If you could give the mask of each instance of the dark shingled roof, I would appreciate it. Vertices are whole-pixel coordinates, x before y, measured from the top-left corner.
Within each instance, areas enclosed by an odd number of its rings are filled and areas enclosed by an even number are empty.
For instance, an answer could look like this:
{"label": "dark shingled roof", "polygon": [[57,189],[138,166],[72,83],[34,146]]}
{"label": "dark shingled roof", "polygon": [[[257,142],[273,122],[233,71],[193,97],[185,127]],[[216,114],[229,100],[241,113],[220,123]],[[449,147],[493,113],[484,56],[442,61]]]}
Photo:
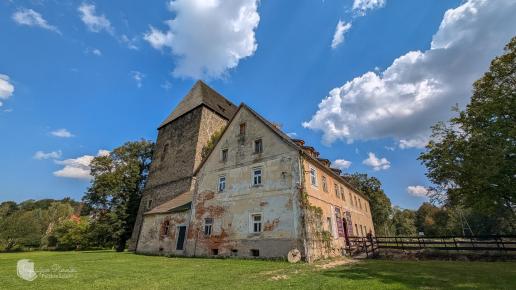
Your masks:
{"label": "dark shingled roof", "polygon": [[186,96],[181,101],[174,110],[159,127],[160,128],[190,111],[201,105],[204,105],[229,121],[237,111],[237,107],[223,96],[218,93],[203,82],[199,80],[194,85]]}

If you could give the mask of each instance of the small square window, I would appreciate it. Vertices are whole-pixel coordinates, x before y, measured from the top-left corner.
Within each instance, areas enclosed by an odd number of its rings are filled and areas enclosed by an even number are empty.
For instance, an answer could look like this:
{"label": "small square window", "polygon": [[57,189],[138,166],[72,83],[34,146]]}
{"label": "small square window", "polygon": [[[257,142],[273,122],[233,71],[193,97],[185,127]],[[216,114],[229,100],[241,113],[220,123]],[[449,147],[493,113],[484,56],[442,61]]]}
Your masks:
{"label": "small square window", "polygon": [[260,233],[262,230],[262,215],[260,214],[252,214],[251,216],[252,228],[252,232],[255,233]]}
{"label": "small square window", "polygon": [[226,162],[228,157],[228,149],[223,149],[221,153],[221,160],[224,162]]}
{"label": "small square window", "polygon": [[250,252],[251,256],[255,257],[259,257],[260,253],[259,255],[259,250],[257,249],[251,249]]}
{"label": "small square window", "polygon": [[237,256],[238,254],[238,250],[236,249],[232,249],[231,252],[231,256]]}
{"label": "small square window", "polygon": [[226,182],[226,177],[224,176],[220,176],[219,179],[218,186],[218,190],[219,192],[223,192],[225,190]]}
{"label": "small square window", "polygon": [[204,230],[203,232],[205,236],[211,236],[212,231],[213,219],[214,218],[205,218],[204,223]]}
{"label": "small square window", "polygon": [[263,152],[263,148],[262,139],[257,139],[256,141],[255,139],[254,146],[254,153],[259,154],[257,153],[261,153]]}
{"label": "small square window", "polygon": [[262,183],[262,172],[261,168],[256,168],[254,169],[253,170],[253,186],[261,185]]}
{"label": "small square window", "polygon": [[212,255],[215,256],[219,255],[218,254],[218,249],[212,249],[211,252],[212,250]]}

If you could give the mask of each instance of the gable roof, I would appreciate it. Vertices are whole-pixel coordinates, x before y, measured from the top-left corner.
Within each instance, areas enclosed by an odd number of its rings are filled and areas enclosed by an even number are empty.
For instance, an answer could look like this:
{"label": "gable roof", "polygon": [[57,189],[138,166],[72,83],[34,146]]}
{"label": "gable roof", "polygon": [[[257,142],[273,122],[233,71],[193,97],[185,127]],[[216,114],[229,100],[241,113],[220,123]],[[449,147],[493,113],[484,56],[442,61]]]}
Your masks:
{"label": "gable roof", "polygon": [[236,112],[237,108],[236,106],[224,97],[200,80],[198,80],[169,116],[162,122],[158,129],[162,127],[176,119],[201,105],[204,105],[212,110],[227,120],[231,119]]}
{"label": "gable roof", "polygon": [[295,149],[298,150],[301,155],[304,156],[311,161],[319,165],[327,171],[331,175],[332,175],[367,200],[369,200],[369,198],[359,190],[338,174],[331,168],[327,166],[316,158],[305,152],[304,148],[296,143],[300,139],[293,139],[291,138],[276,126],[255,111],[244,103],[241,103],[231,119],[225,127],[216,143],[213,147],[212,151],[204,158],[195,171],[193,175],[195,176],[200,170],[213,152],[218,143],[222,138],[226,131],[229,127],[240,110],[244,108],[250,112],[258,119],[262,122],[277,135],[286,143],[291,146]]}
{"label": "gable roof", "polygon": [[179,211],[191,208],[187,205],[191,204],[192,200],[192,196],[193,196],[191,191],[189,191],[179,195],[171,200],[164,203],[156,207],[149,211],[144,213],[144,215],[154,214],[169,213],[167,212]]}

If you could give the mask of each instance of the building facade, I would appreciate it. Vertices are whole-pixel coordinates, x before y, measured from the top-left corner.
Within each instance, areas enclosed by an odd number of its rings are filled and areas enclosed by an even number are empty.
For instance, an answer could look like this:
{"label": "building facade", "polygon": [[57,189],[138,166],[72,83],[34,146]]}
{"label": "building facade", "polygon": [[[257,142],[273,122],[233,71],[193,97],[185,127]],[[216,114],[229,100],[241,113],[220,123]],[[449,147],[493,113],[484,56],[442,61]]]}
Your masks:
{"label": "building facade", "polygon": [[[142,213],[135,246],[136,252],[145,253],[193,256],[286,257],[290,251],[297,250],[308,262],[324,257],[343,255],[348,236],[364,236],[374,232],[368,199],[348,184],[340,175],[340,170],[331,168],[329,160],[321,159],[315,149],[305,145],[303,141],[290,138],[280,130],[246,105],[242,103],[228,122],[218,141],[208,156],[193,166],[190,177],[191,183],[189,187],[174,188],[174,195],[168,195],[167,200],[154,207],[146,207],[145,195],[140,208]],[[170,172],[159,172],[159,160],[155,170],[148,175],[159,174],[163,180]],[[168,152],[161,146],[162,154],[179,154]],[[156,199],[151,193],[149,198]],[[155,158],[161,158],[157,152]],[[150,189],[154,188],[149,181]]]}

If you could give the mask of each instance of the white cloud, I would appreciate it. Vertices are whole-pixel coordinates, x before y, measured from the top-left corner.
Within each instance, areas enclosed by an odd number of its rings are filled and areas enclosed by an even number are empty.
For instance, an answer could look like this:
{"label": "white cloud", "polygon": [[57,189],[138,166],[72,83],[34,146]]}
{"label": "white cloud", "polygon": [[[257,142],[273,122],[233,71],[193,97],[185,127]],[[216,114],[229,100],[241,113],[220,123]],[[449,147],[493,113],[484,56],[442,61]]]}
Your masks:
{"label": "white cloud", "polygon": [[[60,165],[64,165],[63,169],[53,172],[54,176],[67,178],[78,179],[83,179],[87,180],[91,179],[90,170],[91,172],[90,164],[92,160],[93,160],[95,156],[86,155],[73,159],[68,159],[60,161],[61,160],[56,160],[55,163]],[[109,155],[109,151],[105,150],[99,150],[96,156],[104,156]]]}
{"label": "white cloud", "polygon": [[96,15],[96,9],[95,5],[83,3],[77,8],[80,13],[81,19],[90,31],[99,33],[103,30],[113,35],[114,30],[109,20],[103,15]]}
{"label": "white cloud", "polygon": [[331,46],[334,50],[340,44],[344,41],[344,34],[351,29],[352,24],[350,23],[346,23],[343,21],[339,20],[336,27]]}
{"label": "white cloud", "polygon": [[130,74],[131,78],[136,82],[138,88],[141,88],[142,86],[143,79],[145,76],[146,75],[138,71],[131,71]]}
{"label": "white cloud", "polygon": [[358,13],[363,16],[366,12],[368,10],[372,10],[380,8],[384,6],[386,2],[386,0],[354,0],[352,10]]}
{"label": "white cloud", "polygon": [[385,158],[377,158],[375,154],[371,152],[368,153],[368,158],[364,160],[363,159],[363,164],[364,164],[371,167],[376,171],[389,169],[390,167],[390,162]]}
{"label": "white cloud", "polygon": [[168,25],[168,30],[162,31],[151,26],[149,32],[145,34],[144,38],[153,47],[160,50],[168,48],[178,59],[172,74],[177,77],[206,78],[215,78],[223,76],[228,70],[236,67],[241,59],[253,55],[257,48],[254,30],[257,28],[260,18],[257,10],[258,0],[236,0],[232,1],[212,0],[174,0],[169,2],[169,10],[174,13],[175,18],[164,22]]}
{"label": "white cloud", "polygon": [[74,135],[66,129],[62,128],[63,129],[60,129],[50,132],[51,135],[62,138],[69,138],[74,137]]}
{"label": "white cloud", "polygon": [[429,138],[425,137],[418,137],[420,138],[407,139],[409,140],[403,139],[399,140],[399,144],[398,144],[401,149],[414,148],[423,148],[428,144],[429,140]]}
{"label": "white cloud", "polygon": [[288,137],[289,136],[291,138],[296,138],[297,137],[297,133],[295,132],[289,132],[291,133],[286,133]]}
{"label": "white cloud", "polygon": [[8,75],[0,74],[0,108],[3,104],[2,101],[9,99],[12,95],[14,91],[14,86],[10,83],[10,79]]}
{"label": "white cloud", "polygon": [[93,49],[92,52],[94,55],[101,56],[102,54],[102,52],[98,49]]}
{"label": "white cloud", "polygon": [[411,195],[417,197],[426,197],[428,193],[428,189],[423,186],[419,185],[415,186],[408,186],[407,188],[407,192]]}
{"label": "white cloud", "polygon": [[348,169],[352,164],[352,162],[347,160],[342,159],[338,159],[333,162],[333,163],[336,167],[342,170]]}
{"label": "white cloud", "polygon": [[392,138],[398,142],[400,147],[423,146],[425,138],[429,136],[430,126],[441,120],[446,120],[452,115],[450,108],[457,103],[462,107],[469,102],[473,83],[477,79],[488,69],[490,61],[497,55],[501,54],[505,45],[516,32],[515,1],[492,1],[470,0],[457,7],[446,12],[438,30],[433,37],[430,49],[423,51],[411,51],[399,57],[383,72],[368,72],[347,82],[343,86],[335,88],[320,102],[318,110],[309,121],[302,123],[304,127],[323,132],[323,141],[328,144],[340,139],[351,143],[355,140],[370,140],[382,138]]}
{"label": "white cloud", "polygon": [[62,156],[62,152],[60,150],[58,151],[46,152],[42,151],[38,151],[34,154],[33,158],[39,160],[54,159],[58,159]]}
{"label": "white cloud", "polygon": [[12,18],[17,24],[22,25],[31,26],[35,26],[55,32],[61,34],[58,28],[52,25],[48,24],[48,22],[43,18],[41,14],[31,9],[22,8],[15,12],[12,16]]}

